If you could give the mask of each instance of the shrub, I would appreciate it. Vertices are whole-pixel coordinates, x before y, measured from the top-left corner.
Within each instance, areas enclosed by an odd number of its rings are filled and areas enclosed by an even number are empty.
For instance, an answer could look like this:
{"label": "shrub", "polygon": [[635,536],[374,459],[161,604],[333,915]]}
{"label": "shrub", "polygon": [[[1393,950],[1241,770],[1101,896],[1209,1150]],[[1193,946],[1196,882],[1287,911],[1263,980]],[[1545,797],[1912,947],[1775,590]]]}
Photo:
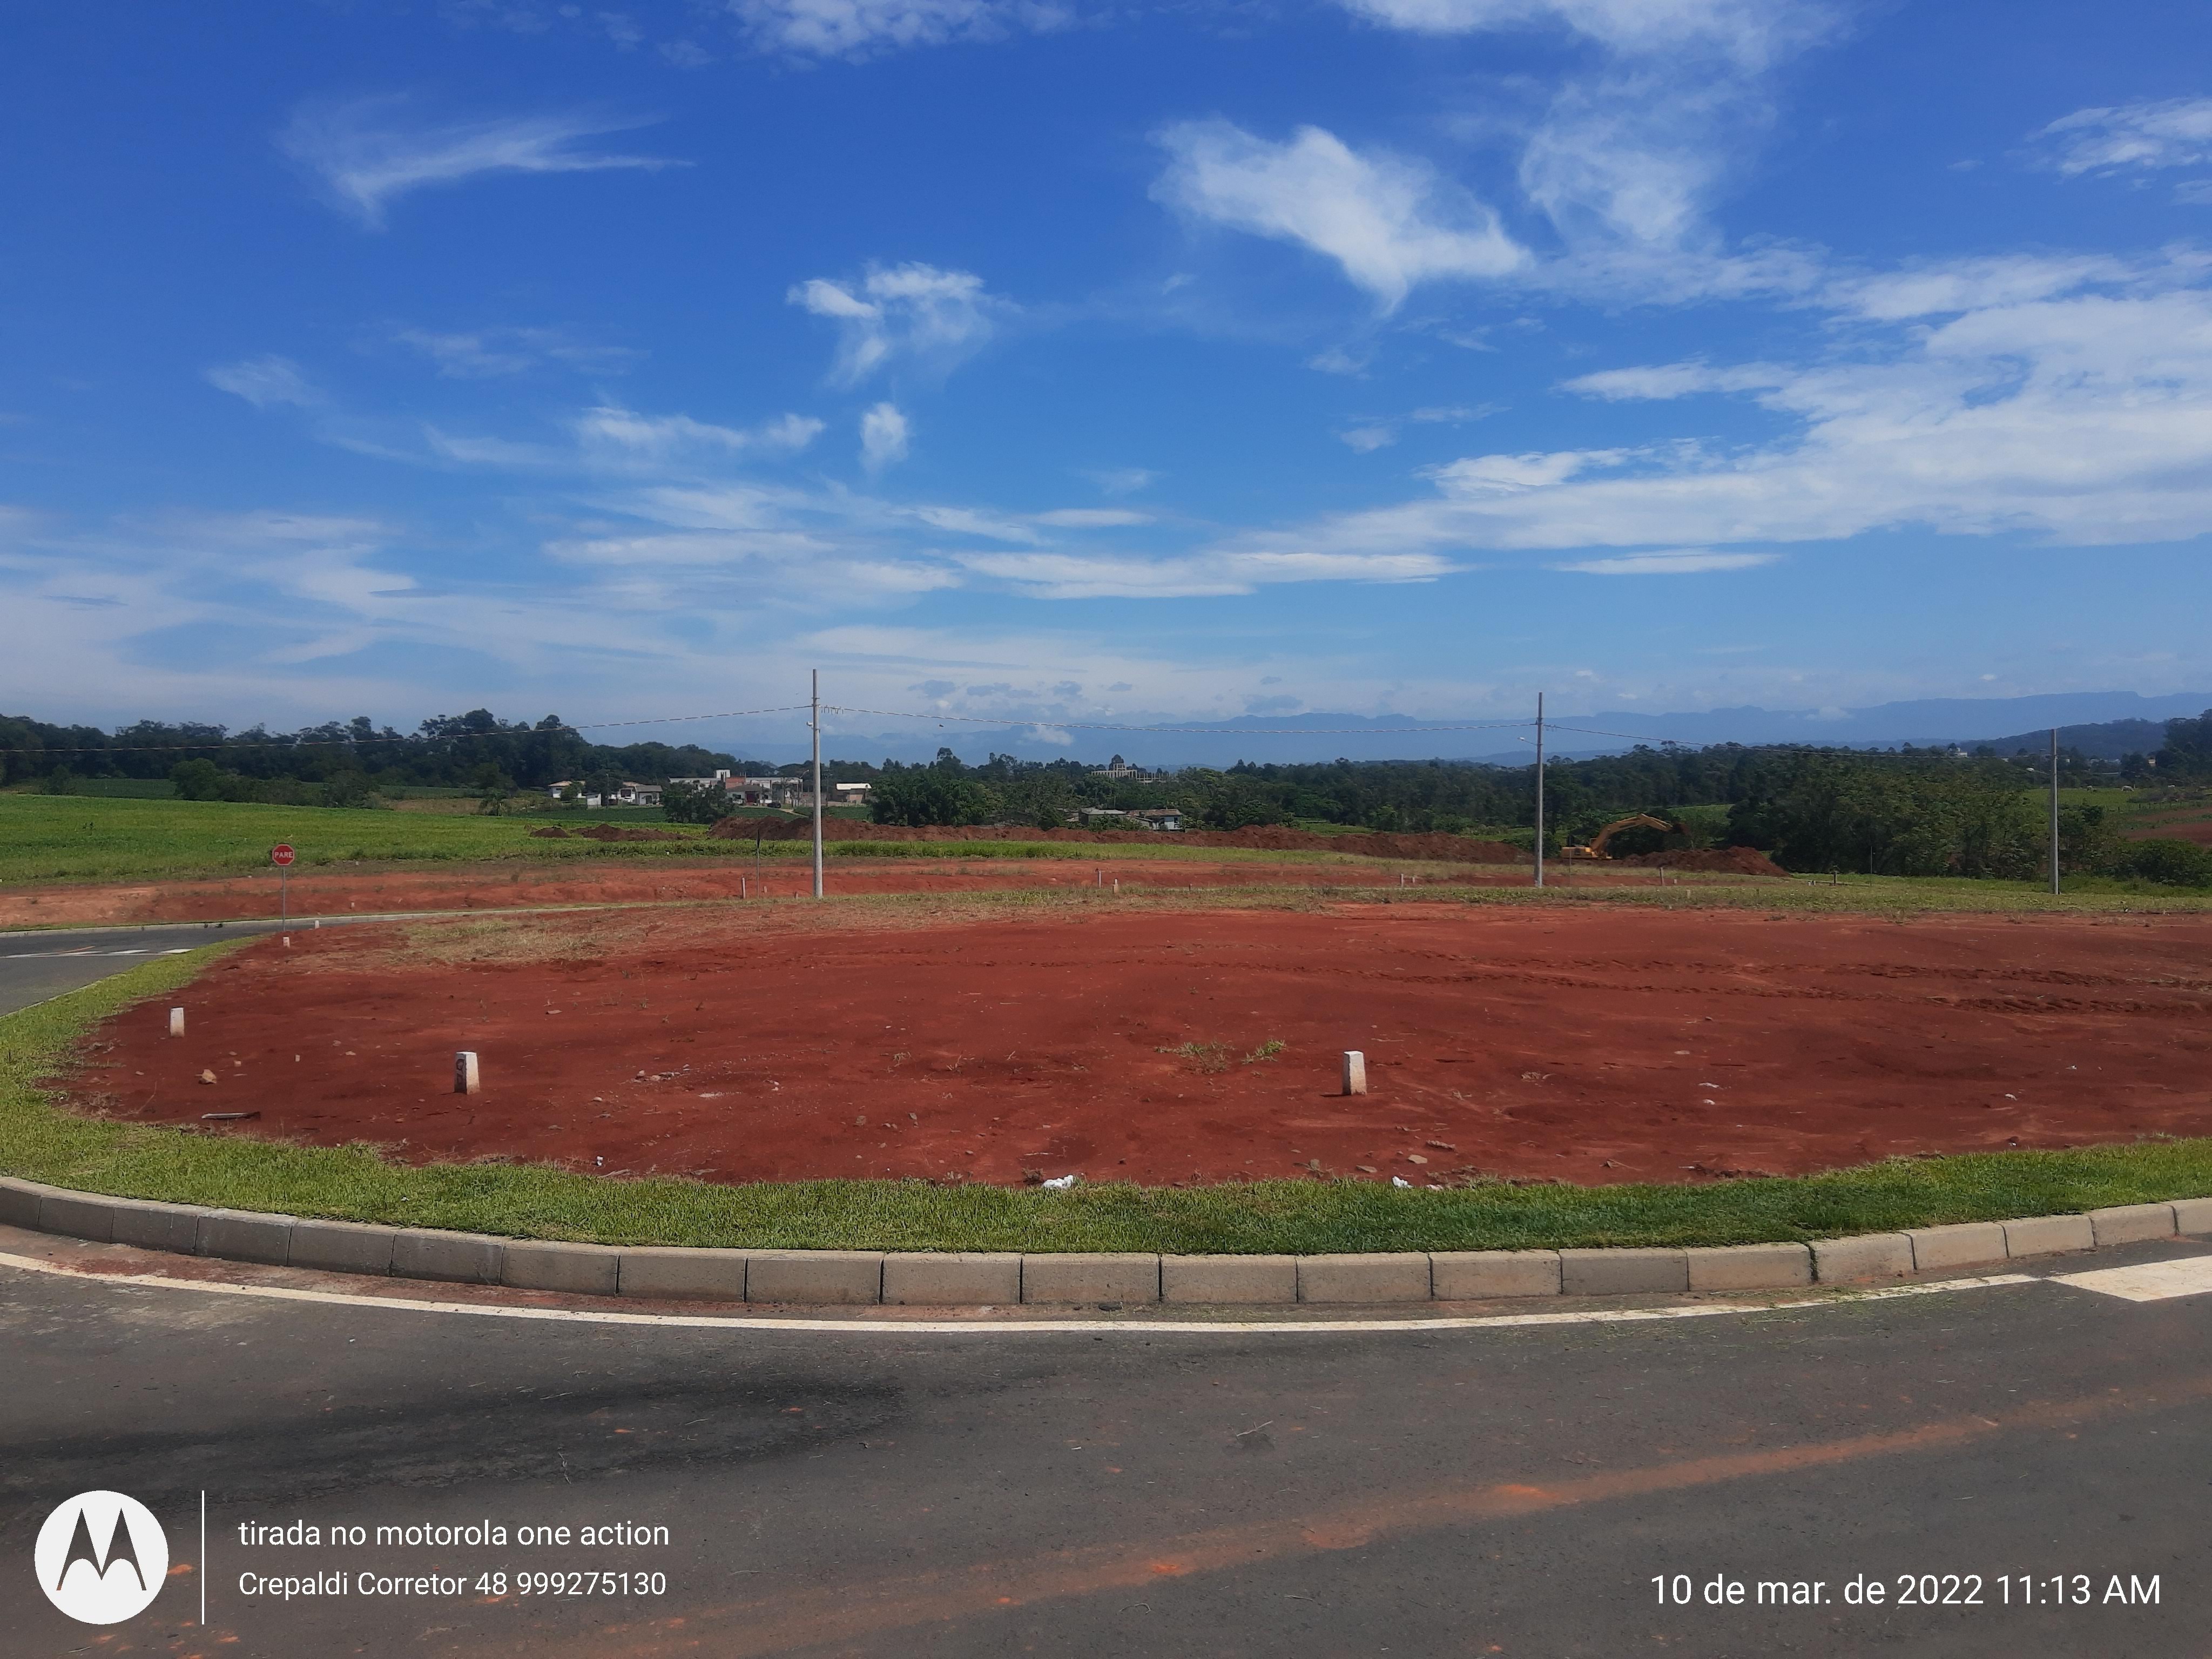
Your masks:
{"label": "shrub", "polygon": [[2212,887],[2212,850],[2180,839],[2154,838],[2128,842],[2115,864],[2114,873],[2176,886]]}

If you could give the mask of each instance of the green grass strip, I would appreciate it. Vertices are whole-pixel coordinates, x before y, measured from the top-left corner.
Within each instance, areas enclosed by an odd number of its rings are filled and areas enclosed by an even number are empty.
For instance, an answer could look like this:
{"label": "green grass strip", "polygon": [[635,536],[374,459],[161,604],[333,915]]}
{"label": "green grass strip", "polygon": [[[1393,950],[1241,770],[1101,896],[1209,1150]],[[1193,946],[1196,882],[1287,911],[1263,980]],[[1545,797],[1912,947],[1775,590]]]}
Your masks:
{"label": "green grass strip", "polygon": [[544,1167],[493,1164],[404,1165],[364,1148],[313,1148],[83,1118],[59,1109],[39,1081],[55,1075],[92,1027],[120,1010],[181,987],[237,942],[152,962],[0,1020],[0,1172],[100,1194],[352,1220],[433,1226],[511,1237],[722,1247],[1244,1254],[1705,1244],[1779,1242],[2212,1194],[2212,1139],[2162,1139],[2061,1152],[2016,1152],[1887,1162],[1805,1177],[1759,1179],[1698,1185],[1511,1186],[1406,1191],[1364,1181],[1274,1181],[1182,1188],[1097,1184],[1061,1193],[908,1182],[826,1181],[731,1186],[673,1179],[611,1181]]}

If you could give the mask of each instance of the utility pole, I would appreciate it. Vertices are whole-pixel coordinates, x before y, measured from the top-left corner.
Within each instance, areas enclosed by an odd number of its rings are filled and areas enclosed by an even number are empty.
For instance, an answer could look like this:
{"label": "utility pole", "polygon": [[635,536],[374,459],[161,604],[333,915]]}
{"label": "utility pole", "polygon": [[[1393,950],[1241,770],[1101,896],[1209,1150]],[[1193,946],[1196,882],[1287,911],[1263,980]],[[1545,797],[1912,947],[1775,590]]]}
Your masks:
{"label": "utility pole", "polygon": [[811,715],[812,755],[812,866],[813,896],[817,898],[823,896],[823,788],[821,765],[821,737],[819,690],[819,670],[812,671]]}
{"label": "utility pole", "polygon": [[2051,894],[2057,895],[2061,892],[2060,858],[2059,750],[2059,729],[2052,728],[2051,732],[2050,754],[2051,771],[2049,794],[2050,883]]}
{"label": "utility pole", "polygon": [[1545,793],[1543,732],[1544,729],[1544,693],[1539,692],[1535,730],[1534,839],[1534,886],[1540,888],[1545,886]]}

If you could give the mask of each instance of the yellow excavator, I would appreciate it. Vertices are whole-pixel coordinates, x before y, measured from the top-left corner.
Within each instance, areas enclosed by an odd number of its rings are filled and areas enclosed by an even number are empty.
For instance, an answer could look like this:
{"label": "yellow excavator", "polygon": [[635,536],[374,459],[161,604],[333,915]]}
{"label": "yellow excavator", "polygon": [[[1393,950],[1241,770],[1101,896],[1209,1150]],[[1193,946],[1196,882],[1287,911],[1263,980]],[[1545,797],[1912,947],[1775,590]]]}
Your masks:
{"label": "yellow excavator", "polygon": [[1618,832],[1632,827],[1647,826],[1668,834],[1686,834],[1686,828],[1682,823],[1647,814],[1640,813],[1620,818],[1605,825],[1585,844],[1567,844],[1562,848],[1560,855],[1564,860],[1583,861],[1601,860],[1610,857],[1606,849],[1607,842]]}

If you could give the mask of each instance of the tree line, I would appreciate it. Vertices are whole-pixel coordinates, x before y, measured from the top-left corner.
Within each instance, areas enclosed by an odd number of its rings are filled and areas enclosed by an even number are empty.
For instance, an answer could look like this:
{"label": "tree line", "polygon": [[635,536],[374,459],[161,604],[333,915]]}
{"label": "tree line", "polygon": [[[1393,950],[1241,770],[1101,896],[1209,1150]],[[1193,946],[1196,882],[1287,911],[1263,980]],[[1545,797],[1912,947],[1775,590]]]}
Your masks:
{"label": "tree line", "polygon": [[[1620,817],[1644,811],[1677,820],[1679,834],[1615,843],[1622,852],[1692,843],[1755,846],[1795,871],[2032,878],[2045,866],[2049,825],[2039,793],[2051,779],[2048,753],[1914,749],[1881,751],[1777,746],[1661,744],[1601,757],[1553,761],[1545,769],[1547,839],[1554,851]],[[775,767],[692,745],[592,744],[550,714],[536,723],[504,720],[480,709],[425,720],[410,734],[359,718],[285,733],[143,720],[113,732],[0,716],[0,779],[65,787],[70,777],[167,779],[186,798],[360,805],[391,787],[465,787],[493,799],[570,779],[599,793],[623,780],[657,782],[720,770],[804,775],[803,763]],[[869,782],[874,818],[905,824],[1015,823],[1060,828],[1090,809],[1174,808],[1193,829],[1304,824],[1392,831],[1469,834],[1534,845],[1535,767],[1443,760],[1253,764],[1158,771],[1071,760],[1031,761],[994,752],[975,765],[943,747],[928,763],[825,761],[825,781]],[[2212,854],[2180,842],[2125,842],[2104,809],[2085,805],[2061,813],[2063,869],[2212,885]],[[2124,760],[2116,772],[2162,786],[2212,786],[2212,709],[2169,723],[2156,752]],[[675,792],[667,815],[708,823],[734,809],[720,791]],[[2115,781],[2114,767],[2062,749],[2058,781],[2066,787]]]}
{"label": "tree line", "polygon": [[278,733],[257,726],[234,732],[220,725],[144,720],[107,732],[94,726],[52,725],[24,717],[0,716],[0,784],[42,781],[63,792],[76,779],[168,780],[185,799],[268,801],[313,806],[368,805],[379,792],[414,787],[462,787],[496,795],[570,781],[607,784],[743,769],[734,757],[699,747],[651,742],[611,746],[589,742],[552,714],[534,723],[505,720],[478,709],[426,720],[410,734],[377,726],[367,716]]}

